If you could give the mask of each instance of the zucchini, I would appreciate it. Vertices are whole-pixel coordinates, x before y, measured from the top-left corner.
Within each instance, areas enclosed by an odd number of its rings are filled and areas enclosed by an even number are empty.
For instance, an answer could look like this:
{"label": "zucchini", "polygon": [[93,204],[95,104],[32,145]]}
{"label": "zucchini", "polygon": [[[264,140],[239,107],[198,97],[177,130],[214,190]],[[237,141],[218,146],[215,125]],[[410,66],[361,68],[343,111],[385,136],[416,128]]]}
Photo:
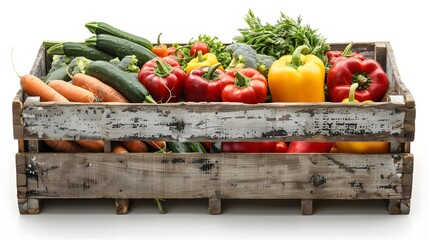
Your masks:
{"label": "zucchini", "polygon": [[89,31],[97,35],[102,34],[107,34],[128,40],[138,44],[150,50],[152,50],[153,46],[151,42],[145,38],[134,35],[114,27],[106,23],[102,22],[90,22],[86,24],[85,25]]}
{"label": "zucchini", "polygon": [[174,153],[180,153],[191,152],[190,148],[188,146],[185,142],[167,142],[167,146],[170,151]]}
{"label": "zucchini", "polygon": [[147,89],[140,83],[136,77],[120,69],[116,66],[108,62],[98,60],[100,61],[95,61],[88,64],[85,70],[85,74],[89,75],[96,78],[117,90],[123,95],[131,102],[139,103],[141,102],[152,103],[156,103],[152,97]]}
{"label": "zucchini", "polygon": [[206,153],[206,151],[200,142],[167,142],[167,147],[168,145],[169,150],[175,153],[179,153],[194,152]]}
{"label": "zucchini", "polygon": [[137,65],[141,68],[144,63],[157,57],[152,51],[138,44],[133,42],[126,39],[121,38],[106,34],[98,34],[100,35],[93,36],[85,40],[85,43],[90,46],[92,46],[100,50],[121,58],[121,59],[128,55],[134,55],[137,57],[138,61]]}
{"label": "zucchini", "polygon": [[83,43],[71,42],[63,42],[65,43],[60,43],[55,45],[51,47],[47,50],[48,55],[64,55],[78,57],[78,56],[82,56],[92,60],[101,60],[108,61],[113,58],[115,58],[110,55],[93,47],[87,45]]}
{"label": "zucchini", "polygon": [[44,82],[48,82],[50,80],[59,80],[70,81],[71,79],[67,71],[68,71],[69,66],[67,65],[65,65],[58,68],[53,71],[50,71],[43,79]]}
{"label": "zucchini", "polygon": [[45,48],[46,50],[55,45],[62,43],[63,42],[58,41],[54,41],[44,40],[42,43],[42,44]]}
{"label": "zucchini", "polygon": [[188,142],[186,143],[189,148],[191,152],[198,152],[205,153],[207,152],[200,142]]}

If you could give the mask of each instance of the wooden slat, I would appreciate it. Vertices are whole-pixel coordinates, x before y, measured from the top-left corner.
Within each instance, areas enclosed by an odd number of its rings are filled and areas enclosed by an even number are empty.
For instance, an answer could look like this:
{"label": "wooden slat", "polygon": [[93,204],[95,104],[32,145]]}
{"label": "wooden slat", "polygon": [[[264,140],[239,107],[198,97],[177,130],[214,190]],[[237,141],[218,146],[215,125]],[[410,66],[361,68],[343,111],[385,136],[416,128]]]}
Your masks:
{"label": "wooden slat", "polygon": [[386,53],[386,72],[391,80],[393,79],[394,81],[393,83],[395,87],[396,92],[399,94],[404,96],[406,104],[407,107],[411,108],[415,107],[415,102],[414,98],[411,93],[402,81],[397,67],[396,62],[391,44],[389,42],[385,42],[387,52]]}
{"label": "wooden slat", "polygon": [[93,153],[71,154],[41,153],[37,154],[20,154],[26,159],[30,159],[34,165],[35,181],[29,178],[27,197],[32,198],[117,198],[125,199],[132,198],[176,198],[181,199],[218,197],[224,199],[398,199],[402,198],[402,190],[403,155],[363,155],[358,158],[354,155],[340,154],[201,154],[194,153],[184,154],[115,154]]}
{"label": "wooden slat", "polygon": [[403,173],[410,174],[414,173],[413,172],[413,163],[414,159],[413,154],[405,154],[403,158]]}
{"label": "wooden slat", "polygon": [[375,48],[375,55],[374,59],[381,65],[385,72],[386,70],[386,60],[387,50],[386,43],[384,42],[377,42],[374,44]]}
{"label": "wooden slat", "polygon": [[18,139],[22,138],[24,129],[23,127],[22,110],[23,106],[22,101],[23,103],[23,91],[19,90],[12,103],[13,123],[13,127],[14,139]]}
{"label": "wooden slat", "polygon": [[46,63],[46,50],[44,46],[42,44],[38,52],[32,67],[30,71],[30,74],[40,77],[45,76],[47,72]]}
{"label": "wooden slat", "polygon": [[240,141],[295,140],[326,141],[345,141],[349,140],[370,141],[412,141],[413,134],[406,132],[403,125],[406,112],[405,105],[385,102],[381,103],[277,103],[250,105],[238,103],[177,103],[157,105],[149,104],[120,104],[98,103],[90,104],[68,103],[34,103],[24,104],[23,117],[25,122],[24,135],[26,139],[107,139],[111,140],[154,139],[188,141],[214,141],[230,139],[240,139]]}

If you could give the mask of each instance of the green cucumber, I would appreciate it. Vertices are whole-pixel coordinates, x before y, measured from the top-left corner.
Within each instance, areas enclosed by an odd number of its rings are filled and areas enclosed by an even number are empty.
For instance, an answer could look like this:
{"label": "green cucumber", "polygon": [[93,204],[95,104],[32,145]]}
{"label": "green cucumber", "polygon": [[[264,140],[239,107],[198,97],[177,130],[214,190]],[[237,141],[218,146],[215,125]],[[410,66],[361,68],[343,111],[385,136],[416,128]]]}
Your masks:
{"label": "green cucumber", "polygon": [[101,60],[108,61],[113,58],[115,58],[110,55],[93,47],[87,45],[83,43],[71,42],[63,42],[65,43],[60,43],[55,45],[51,47],[47,50],[48,55],[62,55],[73,56],[77,57],[78,56],[82,56],[92,60]]}
{"label": "green cucumber", "polygon": [[118,68],[118,67],[108,62],[104,61],[95,61],[88,64],[85,70],[85,74],[89,75],[96,78],[117,90],[123,95],[131,102],[138,103],[144,102],[149,103],[156,103],[152,97],[149,92],[138,80],[135,76]]}
{"label": "green cucumber", "polygon": [[129,40],[110,35],[106,34],[98,34],[100,35],[93,36],[85,40],[85,43],[90,46],[92,46],[102,51],[106,52],[110,54],[118,57],[122,59],[126,56],[130,55],[134,55],[137,57],[138,61],[137,65],[141,68],[144,63],[157,57],[152,51],[140,45]]}
{"label": "green cucumber", "polygon": [[153,46],[151,42],[145,38],[134,35],[114,27],[106,23],[102,22],[90,22],[86,24],[85,25],[89,31],[97,35],[102,34],[107,34],[128,40],[138,44],[150,50],[152,50]]}

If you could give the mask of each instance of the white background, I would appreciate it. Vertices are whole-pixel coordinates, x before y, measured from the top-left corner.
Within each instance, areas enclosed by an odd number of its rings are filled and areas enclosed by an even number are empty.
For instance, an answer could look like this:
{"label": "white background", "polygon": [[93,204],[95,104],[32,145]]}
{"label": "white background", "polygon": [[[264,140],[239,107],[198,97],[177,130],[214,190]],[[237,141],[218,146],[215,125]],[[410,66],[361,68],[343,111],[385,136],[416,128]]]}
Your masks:
{"label": "white background", "polygon": [[[429,66],[427,62],[428,47],[427,32],[428,14],[423,1],[318,1],[230,1],[219,0],[213,1],[122,1],[110,2],[73,0],[65,2],[57,1],[25,1],[14,0],[0,2],[0,70],[2,84],[0,98],[2,118],[0,172],[1,208],[0,239],[10,235],[14,239],[126,239],[136,238],[157,239],[286,239],[416,239],[419,234],[428,235],[428,196],[427,185],[428,159],[423,155],[426,142],[427,128],[422,120],[425,116],[427,100],[424,95],[427,91]],[[393,47],[401,77],[414,96],[417,104],[416,137],[412,145],[412,152],[415,156],[414,182],[410,215],[392,216],[388,215],[381,202],[316,202],[314,216],[300,216],[298,202],[288,201],[223,201],[223,215],[213,217],[207,213],[208,201],[167,201],[168,214],[160,215],[151,201],[138,201],[133,211],[125,216],[115,216],[113,201],[46,201],[39,216],[19,216],[16,197],[14,155],[17,151],[17,142],[13,139],[11,102],[19,87],[19,79],[13,72],[10,57],[11,50],[14,46],[14,62],[19,73],[24,74],[30,70],[42,40],[79,41],[89,37],[90,33],[83,25],[90,21],[104,21],[130,32],[143,36],[154,42],[159,32],[163,32],[162,38],[163,42],[186,42],[192,37],[196,38],[200,34],[217,35],[222,41],[229,42],[238,34],[237,29],[246,26],[243,19],[249,8],[265,22],[274,22],[280,15],[281,11],[294,18],[301,14],[304,22],[319,30],[331,42],[354,42],[390,41]]]}

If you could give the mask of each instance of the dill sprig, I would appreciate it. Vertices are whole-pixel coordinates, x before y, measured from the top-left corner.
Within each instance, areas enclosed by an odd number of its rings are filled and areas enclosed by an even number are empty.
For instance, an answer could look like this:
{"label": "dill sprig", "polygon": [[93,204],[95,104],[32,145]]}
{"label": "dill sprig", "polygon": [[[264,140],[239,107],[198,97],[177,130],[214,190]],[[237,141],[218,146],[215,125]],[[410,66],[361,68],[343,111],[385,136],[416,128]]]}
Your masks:
{"label": "dill sprig", "polygon": [[234,42],[238,42],[248,44],[260,54],[270,55],[279,58],[285,55],[292,54],[296,47],[306,44],[311,50],[305,54],[314,54],[323,60],[326,66],[328,66],[327,60],[325,54],[330,48],[329,44],[326,42],[326,38],[319,34],[316,29],[311,28],[310,25],[303,25],[301,17],[298,17],[296,21],[283,13],[281,13],[280,17],[275,24],[265,23],[264,25],[259,18],[255,16],[253,12],[249,10],[248,14],[243,18],[249,27],[237,29],[241,35],[234,38]]}

